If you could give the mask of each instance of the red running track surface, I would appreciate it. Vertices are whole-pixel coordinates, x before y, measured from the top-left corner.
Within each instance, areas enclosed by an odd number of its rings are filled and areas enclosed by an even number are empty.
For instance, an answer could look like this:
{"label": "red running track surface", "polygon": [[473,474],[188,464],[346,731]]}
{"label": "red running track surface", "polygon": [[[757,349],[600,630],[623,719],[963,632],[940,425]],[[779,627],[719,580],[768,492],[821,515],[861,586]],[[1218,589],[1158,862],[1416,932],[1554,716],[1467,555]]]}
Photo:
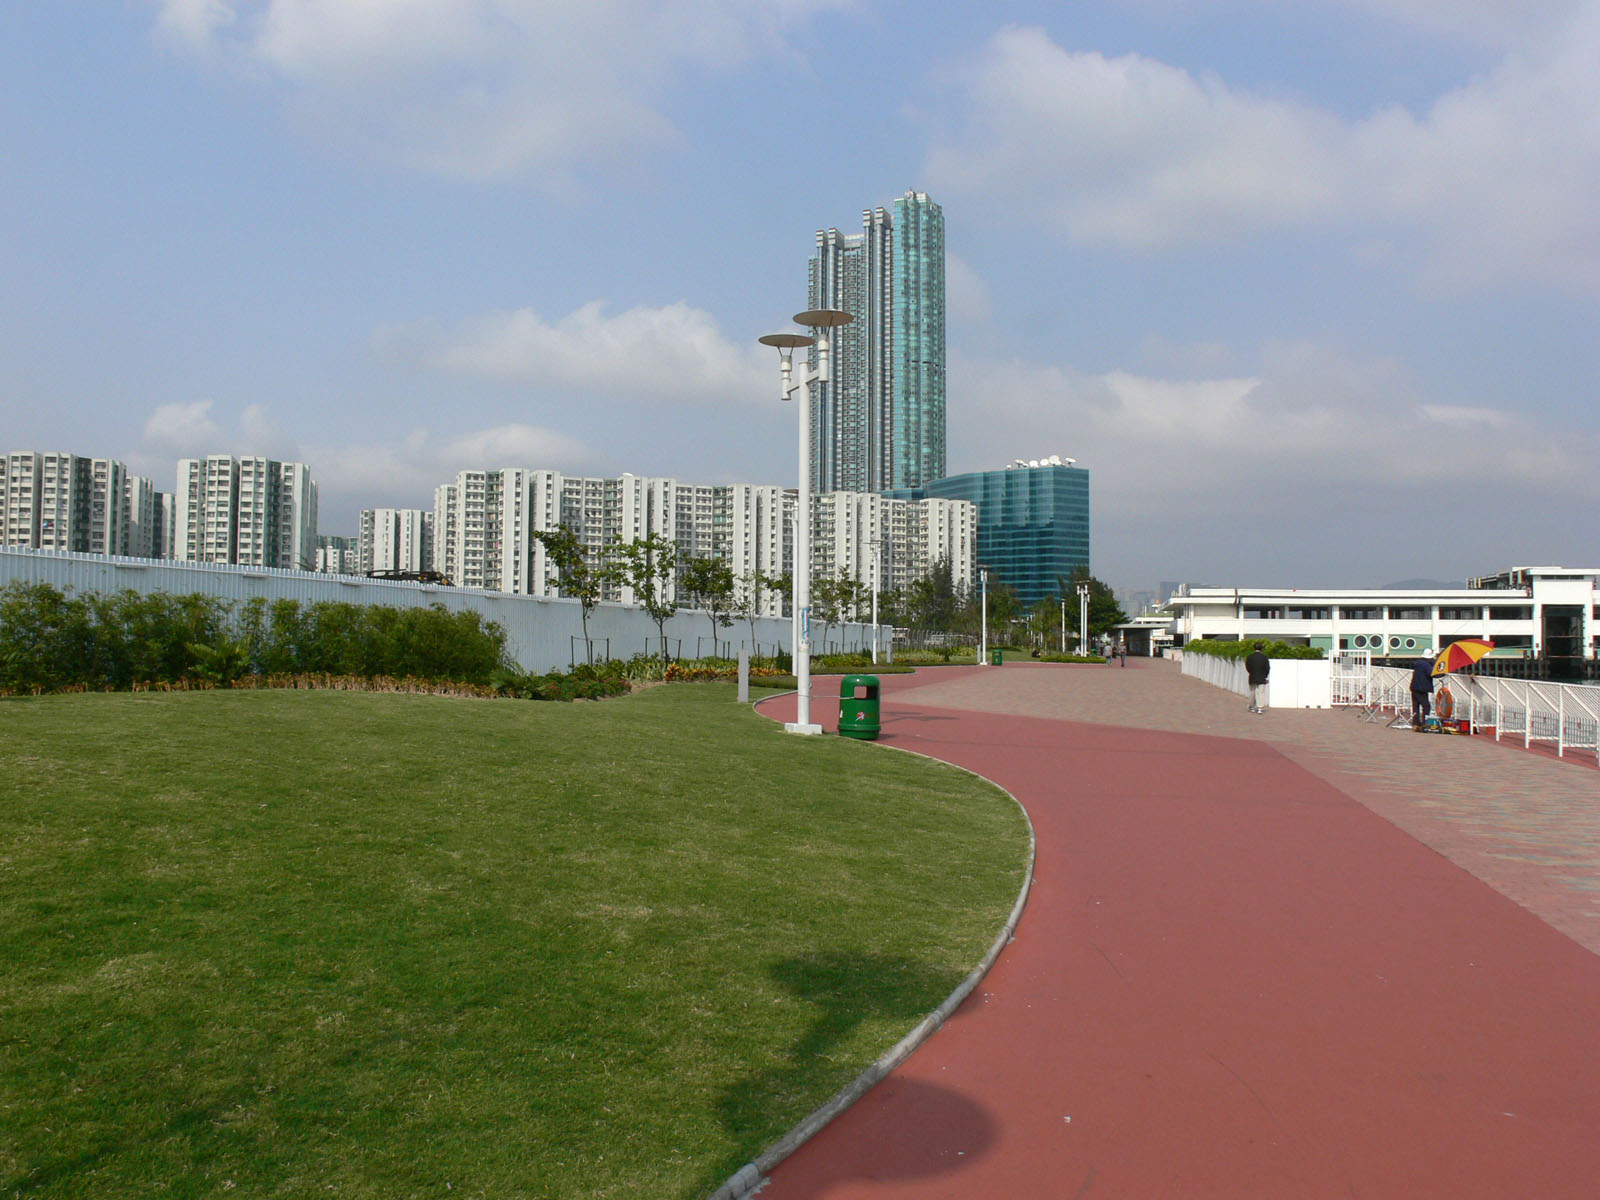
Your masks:
{"label": "red running track surface", "polygon": [[[1016,936],[974,995],[910,1060],[773,1171],[761,1200],[866,1200],[1015,1197],[1404,1197],[1600,1197],[1600,959],[1263,742],[927,708],[893,699],[908,677],[884,677],[884,741],[973,769],[1011,791],[1027,808],[1037,833],[1036,881]],[[767,716],[793,720],[792,695],[762,705]],[[834,729],[838,702],[817,698],[813,716]]]}

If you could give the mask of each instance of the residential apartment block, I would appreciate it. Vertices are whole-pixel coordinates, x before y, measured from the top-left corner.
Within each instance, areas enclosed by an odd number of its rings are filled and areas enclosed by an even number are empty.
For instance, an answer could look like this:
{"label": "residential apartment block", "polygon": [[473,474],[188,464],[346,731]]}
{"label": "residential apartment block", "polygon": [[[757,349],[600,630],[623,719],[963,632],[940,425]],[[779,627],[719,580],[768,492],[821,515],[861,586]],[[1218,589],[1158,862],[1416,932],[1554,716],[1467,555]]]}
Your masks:
{"label": "residential apartment block", "polygon": [[310,570],[316,568],[317,487],[306,464],[280,462],[260,456],[237,458],[227,455],[212,455],[202,459],[179,460],[174,507],[174,557],[180,561],[211,562],[265,567]]}
{"label": "residential apartment block", "polygon": [[421,572],[433,569],[433,530],[435,513],[419,509],[377,508],[362,510],[353,572],[365,575],[375,572]]}
{"label": "residential apartment block", "polygon": [[[714,557],[727,561],[742,592],[755,582],[793,572],[796,491],[772,486],[686,484],[666,477],[581,477],[545,470],[466,471],[435,491],[433,568],[460,586],[535,595],[560,595],[559,577],[534,534],[564,526],[573,531],[594,562],[610,544],[659,535],[674,544],[679,558]],[[950,559],[955,580],[968,585],[976,576],[976,509],[969,503],[944,500],[894,500],[862,493],[836,492],[813,499],[813,572],[846,573],[867,583],[873,579],[873,554],[877,552],[880,587],[900,587],[925,574],[940,557]],[[782,616],[783,601],[780,592],[755,583],[760,615]],[[602,598],[621,603],[638,602],[630,587],[608,582]],[[667,597],[676,595],[676,580],[663,581]]]}
{"label": "residential apartment block", "polygon": [[816,498],[811,555],[813,578],[842,575],[871,585],[875,580],[879,591],[903,590],[916,580],[927,576],[942,558],[950,563],[953,585],[970,588],[976,580],[978,535],[976,506],[966,501],[937,499],[907,500],[866,493],[834,492]]}
{"label": "residential apartment block", "polygon": [[318,534],[314,568],[317,573],[354,576],[364,574],[360,566],[359,538],[350,536]]}
{"label": "residential apartment block", "polygon": [[816,231],[816,250],[808,265],[808,307],[848,311],[855,320],[832,331],[832,378],[815,392],[812,419],[812,489],[818,494],[834,491],[877,491],[921,486],[944,475],[946,466],[946,356],[944,219],[941,208],[924,193],[908,191],[888,208],[863,210],[861,234],[846,234],[834,228]]}
{"label": "residential apartment block", "polygon": [[0,534],[4,545],[71,552],[156,557],[160,547],[156,534],[160,495],[147,478],[132,476],[122,461],[52,452],[14,451],[0,458]]}

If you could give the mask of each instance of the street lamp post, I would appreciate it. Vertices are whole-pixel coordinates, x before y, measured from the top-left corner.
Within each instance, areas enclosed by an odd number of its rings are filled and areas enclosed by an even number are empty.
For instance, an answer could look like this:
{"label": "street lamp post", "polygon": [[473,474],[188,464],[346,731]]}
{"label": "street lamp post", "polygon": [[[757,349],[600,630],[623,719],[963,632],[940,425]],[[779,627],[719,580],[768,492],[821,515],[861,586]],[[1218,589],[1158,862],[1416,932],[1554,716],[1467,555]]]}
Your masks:
{"label": "street lamp post", "polygon": [[872,597],[872,627],[873,631],[872,654],[872,661],[875,666],[878,662],[879,642],[878,615],[878,596],[882,541],[874,540],[868,543],[873,552]]}
{"label": "street lamp post", "polygon": [[[799,469],[792,607],[794,619],[792,642],[797,688],[797,721],[785,724],[786,731],[803,734],[821,734],[822,726],[810,722],[810,660],[809,639],[811,514],[810,459],[811,384],[830,381],[829,329],[853,321],[853,315],[839,310],[819,309],[799,313],[793,318],[796,324],[812,329],[812,336],[790,333],[768,334],[758,340],[780,351],[780,399],[788,402],[798,392],[798,459]],[[796,380],[792,363],[793,351],[801,346],[816,346],[816,366],[803,365]]]}
{"label": "street lamp post", "polygon": [[987,637],[987,583],[988,569],[980,566],[981,594],[980,643],[978,665],[986,665],[988,660]]}
{"label": "street lamp post", "polygon": [[1087,657],[1088,653],[1088,638],[1087,619],[1090,590],[1088,584],[1080,584],[1077,588],[1077,593],[1080,599],[1080,655]]}
{"label": "street lamp post", "polygon": [[1064,656],[1066,652],[1066,604],[1064,596],[1061,600],[1061,652]]}

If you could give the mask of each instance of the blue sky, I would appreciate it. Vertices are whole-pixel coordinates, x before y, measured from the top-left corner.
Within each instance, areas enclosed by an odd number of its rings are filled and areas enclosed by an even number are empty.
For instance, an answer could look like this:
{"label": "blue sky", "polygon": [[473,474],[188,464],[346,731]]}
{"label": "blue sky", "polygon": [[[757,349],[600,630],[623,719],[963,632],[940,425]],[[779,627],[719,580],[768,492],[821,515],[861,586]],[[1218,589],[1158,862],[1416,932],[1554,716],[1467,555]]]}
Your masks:
{"label": "blue sky", "polygon": [[178,456],[233,451],[309,461],[322,490],[323,532],[352,532],[365,505],[431,506],[432,488],[466,467],[520,466],[794,484],[794,416],[776,400],[776,362],[755,341],[805,305],[805,265],[817,227],[858,228],[861,210],[917,188],[944,206],[949,262],[949,466],[953,473],[1061,453],[1092,470],[1094,572],[1120,588],[1178,579],[1237,585],[1366,586],[1419,576],[1453,580],[1516,564],[1600,564],[1600,3],[1571,0],[1089,0],[1068,4],[756,0],[130,0],[92,5],[6,4],[0,24],[0,444],[119,457],[170,489]]}

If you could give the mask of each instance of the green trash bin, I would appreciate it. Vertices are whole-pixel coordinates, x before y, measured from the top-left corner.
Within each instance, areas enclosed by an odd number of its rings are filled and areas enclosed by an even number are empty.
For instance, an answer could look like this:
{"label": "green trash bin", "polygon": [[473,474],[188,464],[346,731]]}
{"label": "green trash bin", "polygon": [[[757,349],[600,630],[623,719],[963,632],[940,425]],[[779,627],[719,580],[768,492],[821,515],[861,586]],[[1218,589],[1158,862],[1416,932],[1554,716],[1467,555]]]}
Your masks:
{"label": "green trash bin", "polygon": [[991,665],[996,666],[1002,665],[1002,653],[1001,649],[995,648],[991,650],[990,659]]}
{"label": "green trash bin", "polygon": [[868,675],[845,675],[841,680],[839,730],[840,735],[863,740],[876,740],[880,731],[879,677]]}

